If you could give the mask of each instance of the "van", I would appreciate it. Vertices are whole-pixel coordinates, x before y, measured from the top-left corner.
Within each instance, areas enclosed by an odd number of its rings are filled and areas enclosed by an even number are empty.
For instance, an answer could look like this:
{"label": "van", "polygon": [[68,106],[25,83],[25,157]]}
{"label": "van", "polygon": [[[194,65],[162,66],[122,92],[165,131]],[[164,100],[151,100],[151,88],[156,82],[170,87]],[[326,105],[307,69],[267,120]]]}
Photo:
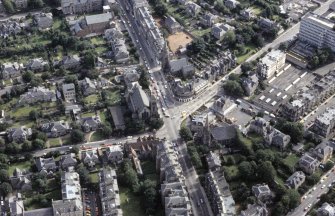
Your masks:
{"label": "van", "polygon": [[236,102],[236,104],[240,105],[242,102],[240,99],[238,99],[234,102]]}

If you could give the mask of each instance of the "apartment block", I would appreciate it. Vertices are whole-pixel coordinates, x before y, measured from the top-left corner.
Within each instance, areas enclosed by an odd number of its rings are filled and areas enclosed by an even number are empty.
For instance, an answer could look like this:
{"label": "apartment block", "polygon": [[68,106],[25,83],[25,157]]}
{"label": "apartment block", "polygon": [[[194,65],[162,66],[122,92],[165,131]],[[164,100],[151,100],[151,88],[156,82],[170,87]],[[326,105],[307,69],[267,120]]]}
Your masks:
{"label": "apartment block", "polygon": [[205,190],[210,203],[211,207],[213,211],[214,215],[234,215],[236,214],[235,203],[230,191],[229,186],[224,176],[223,170],[219,169],[218,169],[214,171],[208,171],[210,172],[206,174],[205,181]]}
{"label": "apartment block", "polygon": [[281,68],[285,65],[286,54],[283,52],[279,50],[273,50],[264,56],[259,62],[257,66],[257,71],[259,74],[263,79],[268,79],[268,78],[273,76],[277,72],[279,72]]}
{"label": "apartment block", "polygon": [[296,121],[303,117],[307,113],[311,111],[315,108],[322,102],[327,99],[333,94],[335,93],[335,71],[333,70],[320,79],[315,79],[310,86],[305,87],[300,90],[297,94],[293,96],[293,100],[291,102],[284,104],[281,111],[284,116],[292,121]]}
{"label": "apartment block", "polygon": [[328,137],[334,132],[335,126],[335,108],[328,108],[326,111],[316,118],[316,119],[312,127],[312,130],[317,134],[324,137]]}
{"label": "apartment block", "polygon": [[334,22],[326,18],[316,14],[310,12],[310,13],[306,14],[301,20],[300,28],[299,33],[299,39],[317,47],[318,48],[322,48],[326,47],[330,48],[334,53],[335,51],[335,39]]}
{"label": "apartment block", "polygon": [[104,0],[61,0],[61,6],[62,10],[65,15],[72,14],[81,14],[88,13],[96,11],[102,11],[103,1]]}

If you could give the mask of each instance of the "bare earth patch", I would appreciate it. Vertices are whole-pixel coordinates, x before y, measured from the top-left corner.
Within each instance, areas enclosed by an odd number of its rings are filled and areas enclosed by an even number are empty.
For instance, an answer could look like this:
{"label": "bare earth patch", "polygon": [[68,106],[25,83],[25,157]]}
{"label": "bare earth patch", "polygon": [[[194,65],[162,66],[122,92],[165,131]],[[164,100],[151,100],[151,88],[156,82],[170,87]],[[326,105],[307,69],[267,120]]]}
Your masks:
{"label": "bare earth patch", "polygon": [[169,35],[167,39],[169,48],[174,54],[179,48],[184,47],[182,48],[187,47],[185,46],[193,41],[192,37],[184,32],[177,32],[177,33],[170,35]]}

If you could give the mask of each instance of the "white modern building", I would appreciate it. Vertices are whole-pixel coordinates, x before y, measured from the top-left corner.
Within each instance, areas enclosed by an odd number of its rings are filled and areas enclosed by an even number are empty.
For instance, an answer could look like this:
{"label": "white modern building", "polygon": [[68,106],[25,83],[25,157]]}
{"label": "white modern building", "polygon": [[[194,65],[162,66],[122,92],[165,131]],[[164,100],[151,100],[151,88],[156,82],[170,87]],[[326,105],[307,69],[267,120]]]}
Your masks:
{"label": "white modern building", "polygon": [[313,13],[308,13],[302,18],[300,26],[299,35],[299,39],[306,42],[319,48],[328,47],[333,51],[335,52],[335,39],[334,22],[333,22],[326,18]]}
{"label": "white modern building", "polygon": [[279,50],[273,50],[263,57],[259,62],[257,67],[257,71],[259,74],[263,79],[267,79],[272,76],[277,72],[279,72],[281,68],[285,65],[286,53],[283,52]]}

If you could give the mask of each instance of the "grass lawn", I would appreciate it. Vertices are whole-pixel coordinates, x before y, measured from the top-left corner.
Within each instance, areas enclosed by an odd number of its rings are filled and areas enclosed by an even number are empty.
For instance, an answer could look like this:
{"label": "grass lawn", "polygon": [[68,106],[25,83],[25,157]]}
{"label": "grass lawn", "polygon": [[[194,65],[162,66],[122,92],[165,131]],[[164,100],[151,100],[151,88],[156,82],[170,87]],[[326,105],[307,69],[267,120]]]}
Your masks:
{"label": "grass lawn", "polygon": [[91,94],[93,95],[90,95],[84,98],[85,103],[92,104],[96,104],[98,102],[99,98],[100,97],[96,94]]}
{"label": "grass lawn", "polygon": [[248,134],[248,136],[253,143],[263,143],[264,140],[263,137],[255,133],[250,133],[252,134]]}
{"label": "grass lawn", "polygon": [[102,140],[106,139],[105,138],[102,133],[98,130],[99,131],[95,131],[90,138],[90,142],[98,141]]}
{"label": "grass lawn", "polygon": [[23,120],[21,120],[14,123],[10,128],[20,127],[21,126],[25,126],[30,128],[31,127],[35,124],[35,122],[27,119]]}
{"label": "grass lawn", "polygon": [[244,62],[251,56],[255,53],[257,52],[254,50],[249,50],[251,51],[247,52],[243,55],[238,56],[237,59],[237,63],[240,64]]}
{"label": "grass lawn", "polygon": [[96,172],[92,172],[88,175],[91,177],[92,181],[92,183],[99,183],[99,174],[98,176],[99,172],[100,171],[94,171]]}
{"label": "grass lawn", "polygon": [[142,209],[141,204],[141,199],[133,194],[129,188],[119,187],[121,204],[121,208],[124,216],[145,216],[145,214]]}
{"label": "grass lawn", "polygon": [[89,113],[85,113],[81,114],[81,116],[82,118],[95,116],[95,112],[87,112]]}
{"label": "grass lawn", "polygon": [[298,161],[299,159],[299,157],[294,154],[291,154],[287,156],[283,161],[284,163],[290,167],[294,167]]}
{"label": "grass lawn", "polygon": [[225,170],[226,171],[228,175],[233,177],[238,175],[239,174],[238,169],[239,168],[235,165],[231,165],[233,166],[224,166]]}
{"label": "grass lawn", "polygon": [[31,164],[30,161],[24,161],[26,162],[22,162],[10,164],[10,165],[8,169],[8,174],[11,176],[12,175],[15,168],[24,169],[30,169]]}
{"label": "grass lawn", "polygon": [[112,90],[107,90],[107,96],[106,96],[108,101],[110,101],[110,103],[115,104],[119,103],[121,100],[120,90],[116,89]]}
{"label": "grass lawn", "polygon": [[63,145],[68,145],[72,144],[71,139],[69,135],[67,135],[61,138],[62,140]]}
{"label": "grass lawn", "polygon": [[201,37],[206,34],[210,32],[211,32],[211,28],[206,28],[208,29],[204,29],[196,30],[192,31],[191,34],[196,37]]}
{"label": "grass lawn", "polygon": [[25,117],[29,116],[29,113],[33,110],[37,110],[37,107],[31,106],[23,106],[25,107],[21,107],[16,109],[12,112],[12,116],[17,118],[18,117]]}
{"label": "grass lawn", "polygon": [[106,43],[106,41],[101,37],[92,37],[90,40],[93,45],[102,45]]}
{"label": "grass lawn", "polygon": [[61,138],[50,138],[49,140],[48,138],[49,146],[50,148],[55,147],[61,146],[60,139]]}
{"label": "grass lawn", "polygon": [[101,122],[104,123],[108,122],[107,117],[107,111],[105,110],[101,111],[100,110],[99,114]]}
{"label": "grass lawn", "polygon": [[156,171],[156,166],[154,161],[147,160],[142,162],[141,161],[142,170],[146,179],[147,179],[157,182],[157,178],[158,178]]}
{"label": "grass lawn", "polygon": [[257,6],[252,6],[251,8],[255,16],[256,15],[257,16],[261,14],[262,12],[262,8],[261,8]]}

